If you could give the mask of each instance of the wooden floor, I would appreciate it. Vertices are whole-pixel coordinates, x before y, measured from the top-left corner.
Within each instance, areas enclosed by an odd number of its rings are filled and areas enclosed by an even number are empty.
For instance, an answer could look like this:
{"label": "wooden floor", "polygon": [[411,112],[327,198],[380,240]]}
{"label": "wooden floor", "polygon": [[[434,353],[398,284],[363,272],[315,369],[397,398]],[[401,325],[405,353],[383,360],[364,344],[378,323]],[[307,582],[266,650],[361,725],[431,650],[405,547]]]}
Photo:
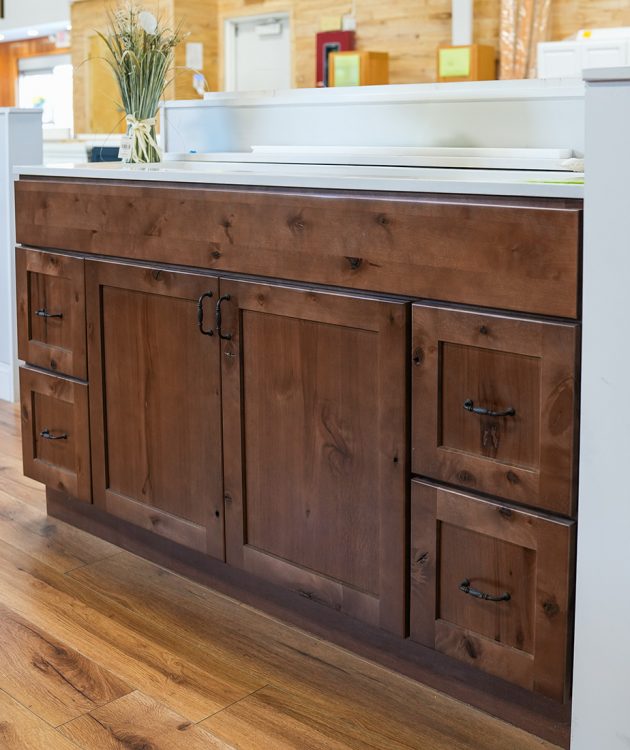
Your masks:
{"label": "wooden floor", "polygon": [[101,540],[46,517],[43,487],[21,476],[18,409],[0,402],[0,750],[286,750],[528,750],[553,746],[471,708],[166,571]]}

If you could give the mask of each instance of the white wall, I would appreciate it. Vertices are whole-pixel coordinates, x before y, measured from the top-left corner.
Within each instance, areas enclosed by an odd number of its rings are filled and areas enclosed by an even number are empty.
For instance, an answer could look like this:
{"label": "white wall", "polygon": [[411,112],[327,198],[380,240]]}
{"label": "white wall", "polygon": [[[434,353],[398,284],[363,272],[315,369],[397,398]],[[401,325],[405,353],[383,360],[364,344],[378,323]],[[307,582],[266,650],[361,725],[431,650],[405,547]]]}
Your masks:
{"label": "white wall", "polygon": [[5,12],[5,18],[0,20],[0,32],[9,29],[28,27],[37,27],[37,25],[65,22],[70,20],[70,0],[4,0]]}
{"label": "white wall", "polygon": [[630,193],[627,182],[630,169],[630,69],[625,70],[626,81],[589,83],[586,98],[586,144],[582,397],[580,486],[577,564],[577,582],[572,750],[629,750],[630,741],[630,484],[626,471],[630,458]]}

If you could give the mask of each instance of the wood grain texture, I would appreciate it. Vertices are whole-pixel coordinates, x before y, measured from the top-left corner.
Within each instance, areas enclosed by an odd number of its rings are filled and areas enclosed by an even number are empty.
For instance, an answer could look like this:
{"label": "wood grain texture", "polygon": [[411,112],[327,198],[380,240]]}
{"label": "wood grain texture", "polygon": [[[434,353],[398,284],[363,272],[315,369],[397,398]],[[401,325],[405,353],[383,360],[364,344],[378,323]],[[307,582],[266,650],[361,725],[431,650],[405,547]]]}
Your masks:
{"label": "wood grain texture", "polygon": [[[576,510],[577,478],[576,430],[578,401],[578,366],[579,326],[547,322],[417,304],[413,306],[412,365],[412,470],[417,474],[571,516]],[[472,413],[463,407],[469,399],[477,407],[501,412],[511,408],[515,413],[510,416],[485,416]]]}
{"label": "wood grain texture", "polygon": [[[82,259],[56,254],[16,248],[18,347],[19,357],[27,363],[70,376],[85,380],[87,376],[85,320],[84,264]],[[38,316],[37,311],[62,316],[47,318]]]}
{"label": "wood grain texture", "polygon": [[220,280],[221,295],[230,297],[224,301],[223,328],[232,338],[222,342],[224,461],[227,561],[348,614],[404,635],[405,625],[406,418],[405,405],[407,383],[404,363],[407,331],[408,304],[246,282]]}
{"label": "wood grain texture", "polygon": [[579,315],[579,294],[581,202],[570,201],[372,194],[352,194],[329,191],[222,189],[176,186],[36,179],[19,181],[16,186],[17,238],[21,244],[159,262],[323,284],[574,318]]}
{"label": "wood grain texture", "polygon": [[77,745],[63,737],[54,728],[25,708],[0,688],[0,746],[4,750],[48,750],[77,750]]}
{"label": "wood grain texture", "polygon": [[54,726],[58,726],[131,692],[131,688],[105,669],[16,614],[0,604],[0,683],[2,688],[35,714]]}
{"label": "wood grain texture", "polygon": [[211,324],[219,286],[216,278],[118,264],[89,261],[86,272],[89,307],[88,314],[91,392],[90,411],[93,448],[94,501],[112,514],[149,529],[162,536],[223,559],[224,548],[221,436],[221,392],[218,337],[200,335],[197,325],[197,301],[204,292],[213,294],[207,305]]}
{"label": "wood grain texture", "polygon": [[[546,517],[415,480],[412,484],[412,534],[419,534],[412,538],[411,637],[449,655],[557,700],[564,700],[568,697],[572,612],[571,592],[573,573],[574,523]],[[472,597],[459,589],[464,580],[477,590],[493,596],[509,595],[508,601],[491,601]]]}
{"label": "wood grain texture", "polygon": [[[84,502],[91,502],[91,474],[88,403],[88,385],[26,367],[20,367],[20,387],[24,472],[33,479],[71,494]],[[58,439],[48,439],[46,435],[51,436]]]}
{"label": "wood grain texture", "polygon": [[153,750],[237,750],[233,746],[218,739],[209,731],[187,720],[182,716],[138,691],[135,691],[62,726],[59,732],[85,750],[130,750],[130,748],[149,748]]}

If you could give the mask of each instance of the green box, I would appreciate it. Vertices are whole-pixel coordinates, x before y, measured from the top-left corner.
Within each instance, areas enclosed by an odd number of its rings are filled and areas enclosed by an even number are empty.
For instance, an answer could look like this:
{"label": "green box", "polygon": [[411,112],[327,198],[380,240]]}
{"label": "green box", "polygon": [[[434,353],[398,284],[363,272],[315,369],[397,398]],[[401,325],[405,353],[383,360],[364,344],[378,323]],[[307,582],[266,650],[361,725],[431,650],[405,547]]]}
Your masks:
{"label": "green box", "polygon": [[359,54],[354,55],[343,54],[334,57],[334,83],[335,87],[340,86],[360,86],[360,77],[361,59]]}
{"label": "green box", "polygon": [[464,78],[470,76],[471,68],[471,51],[470,47],[462,47],[460,48],[447,48],[439,50],[439,76],[444,78],[453,77]]}

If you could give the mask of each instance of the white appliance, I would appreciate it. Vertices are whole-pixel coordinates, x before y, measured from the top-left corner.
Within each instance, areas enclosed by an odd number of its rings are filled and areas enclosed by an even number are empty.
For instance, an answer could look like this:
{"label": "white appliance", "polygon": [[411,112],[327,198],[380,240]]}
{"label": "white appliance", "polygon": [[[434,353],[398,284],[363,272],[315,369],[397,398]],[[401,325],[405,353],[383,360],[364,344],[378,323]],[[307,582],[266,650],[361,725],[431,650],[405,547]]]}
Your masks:
{"label": "white appliance", "polygon": [[624,66],[630,63],[630,28],[588,30],[584,29],[578,32],[575,39],[557,42],[543,42],[538,45],[538,62],[537,66],[539,78],[582,78],[583,71],[588,69]]}
{"label": "white appliance", "polygon": [[0,108],[0,400],[15,401],[18,395],[17,376],[18,367],[17,359],[15,300],[14,248],[15,242],[13,179],[13,166],[42,164],[42,114],[40,110],[29,109]]}

